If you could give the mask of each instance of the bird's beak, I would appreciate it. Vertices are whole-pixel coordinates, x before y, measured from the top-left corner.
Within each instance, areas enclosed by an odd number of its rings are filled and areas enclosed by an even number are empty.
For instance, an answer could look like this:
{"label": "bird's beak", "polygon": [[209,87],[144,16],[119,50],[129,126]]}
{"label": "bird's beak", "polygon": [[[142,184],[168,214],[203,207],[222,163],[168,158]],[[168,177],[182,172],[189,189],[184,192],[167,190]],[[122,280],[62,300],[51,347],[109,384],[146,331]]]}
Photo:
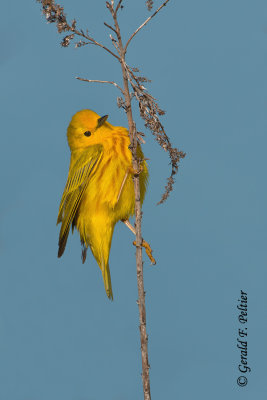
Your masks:
{"label": "bird's beak", "polygon": [[101,117],[98,119],[98,122],[97,129],[103,125],[108,118],[108,115],[105,115]]}

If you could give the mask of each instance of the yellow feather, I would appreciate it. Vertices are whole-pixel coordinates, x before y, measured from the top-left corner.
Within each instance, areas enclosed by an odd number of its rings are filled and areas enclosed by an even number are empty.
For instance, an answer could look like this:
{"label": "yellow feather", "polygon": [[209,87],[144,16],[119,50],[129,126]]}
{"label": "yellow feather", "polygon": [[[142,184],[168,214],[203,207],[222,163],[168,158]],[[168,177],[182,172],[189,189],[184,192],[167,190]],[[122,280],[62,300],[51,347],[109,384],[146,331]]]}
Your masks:
{"label": "yellow feather", "polygon": [[[106,121],[106,116],[100,120],[100,116],[91,110],[83,110],[78,112],[73,116],[67,131],[68,142],[71,152],[71,158],[68,178],[59,208],[58,223],[62,222],[59,240],[59,257],[63,254],[71,224],[77,228],[80,234],[81,242],[87,247],[89,246],[102,272],[106,293],[109,298],[113,299],[109,265],[109,256],[114,227],[118,221],[127,219],[134,214],[135,201],[132,174],[132,155],[129,149],[130,141],[127,128],[113,126]],[[143,202],[148,178],[148,169],[144,159],[141,164],[143,169],[140,175],[140,192],[141,202]],[[144,157],[140,146],[138,146],[138,155],[142,160]]]}

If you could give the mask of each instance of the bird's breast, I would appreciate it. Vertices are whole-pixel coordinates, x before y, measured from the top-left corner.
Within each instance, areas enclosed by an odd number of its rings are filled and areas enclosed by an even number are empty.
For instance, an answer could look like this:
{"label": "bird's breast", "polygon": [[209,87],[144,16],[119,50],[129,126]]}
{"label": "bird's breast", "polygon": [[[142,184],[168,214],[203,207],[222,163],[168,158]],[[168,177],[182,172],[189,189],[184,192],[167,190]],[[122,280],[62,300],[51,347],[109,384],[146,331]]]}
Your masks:
{"label": "bird's breast", "polygon": [[102,157],[90,179],[87,190],[84,194],[81,204],[81,212],[88,212],[90,209],[93,213],[102,212],[106,209],[107,213],[110,209],[114,210],[122,196],[127,207],[132,209],[132,205],[134,204],[134,192],[132,178],[129,172],[132,162],[132,156],[129,147],[130,141],[128,136],[113,135],[112,138],[103,142],[103,153]]}

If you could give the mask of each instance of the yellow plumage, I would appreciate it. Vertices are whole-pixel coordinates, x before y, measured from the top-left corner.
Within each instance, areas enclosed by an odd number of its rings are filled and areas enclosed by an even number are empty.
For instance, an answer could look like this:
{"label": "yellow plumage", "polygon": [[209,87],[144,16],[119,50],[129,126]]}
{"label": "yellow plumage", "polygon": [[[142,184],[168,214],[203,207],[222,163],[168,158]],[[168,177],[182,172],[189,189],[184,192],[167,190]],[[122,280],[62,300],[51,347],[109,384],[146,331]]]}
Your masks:
{"label": "yellow plumage", "polygon": [[[132,155],[129,149],[130,142],[128,130],[122,127],[115,127],[106,121],[107,116],[102,117],[90,110],[83,110],[78,112],[73,116],[67,131],[68,142],[71,152],[71,157],[68,177],[60,205],[57,223],[62,223],[59,238],[59,247],[58,254],[60,258],[65,249],[70,227],[78,229],[82,243],[85,249],[89,246],[102,272],[106,293],[109,298],[113,299],[109,265],[109,255],[114,227],[119,220],[127,220],[134,212],[135,203],[133,179]],[[141,203],[144,199],[148,175],[148,169],[140,146],[138,144],[138,156],[142,161],[142,171],[140,175],[140,189]]]}

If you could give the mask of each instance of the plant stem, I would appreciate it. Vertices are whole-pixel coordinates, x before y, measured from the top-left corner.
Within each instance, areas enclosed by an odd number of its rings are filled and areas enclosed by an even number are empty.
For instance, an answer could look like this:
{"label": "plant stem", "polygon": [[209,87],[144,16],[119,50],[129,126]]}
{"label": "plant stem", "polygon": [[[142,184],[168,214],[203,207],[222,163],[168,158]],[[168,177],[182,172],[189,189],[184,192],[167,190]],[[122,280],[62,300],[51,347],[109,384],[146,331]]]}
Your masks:
{"label": "plant stem", "polygon": [[[137,274],[138,296],[139,318],[140,326],[139,324],[141,346],[142,368],[142,378],[143,384],[144,400],[151,400],[150,389],[149,365],[148,358],[148,337],[146,331],[146,317],[145,296],[143,274],[142,243],[141,223],[142,217],[140,194],[140,187],[139,174],[135,174],[133,178],[134,182],[135,202],[135,217],[136,239],[136,264]],[[117,20],[117,13],[112,13],[114,21],[118,40],[118,44],[120,52],[120,61],[122,69],[124,93],[126,110],[129,128],[129,132],[131,143],[131,147],[133,158],[133,167],[135,171],[139,171],[140,163],[137,154],[137,135],[132,113],[131,100],[129,89],[127,71],[125,61],[125,54],[126,52],[123,46],[121,36],[120,29]]]}

